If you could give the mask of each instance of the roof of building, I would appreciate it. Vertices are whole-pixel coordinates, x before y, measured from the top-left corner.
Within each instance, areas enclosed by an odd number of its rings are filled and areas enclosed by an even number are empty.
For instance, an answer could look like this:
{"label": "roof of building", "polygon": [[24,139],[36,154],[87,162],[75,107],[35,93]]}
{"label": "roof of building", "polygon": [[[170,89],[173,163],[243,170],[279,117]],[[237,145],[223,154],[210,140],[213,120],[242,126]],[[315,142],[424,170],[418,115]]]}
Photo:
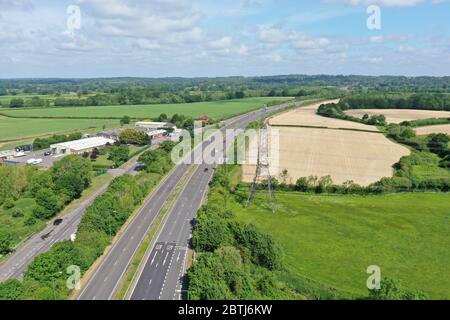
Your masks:
{"label": "roof of building", "polygon": [[174,127],[175,125],[171,123],[167,122],[149,122],[144,121],[140,122],[136,122],[136,126],[147,126],[162,127]]}
{"label": "roof of building", "polygon": [[209,116],[207,115],[203,115],[199,117],[198,120],[208,121],[209,120]]}
{"label": "roof of building", "polygon": [[156,131],[151,131],[147,132],[147,135],[152,136],[163,134],[167,132],[166,130],[154,130]]}
{"label": "roof of building", "polygon": [[114,140],[105,138],[103,137],[89,137],[91,138],[86,138],[62,143],[58,143],[50,146],[53,148],[57,147],[70,149],[78,151],[82,150],[87,149],[103,146],[109,143],[114,145],[115,141]]}

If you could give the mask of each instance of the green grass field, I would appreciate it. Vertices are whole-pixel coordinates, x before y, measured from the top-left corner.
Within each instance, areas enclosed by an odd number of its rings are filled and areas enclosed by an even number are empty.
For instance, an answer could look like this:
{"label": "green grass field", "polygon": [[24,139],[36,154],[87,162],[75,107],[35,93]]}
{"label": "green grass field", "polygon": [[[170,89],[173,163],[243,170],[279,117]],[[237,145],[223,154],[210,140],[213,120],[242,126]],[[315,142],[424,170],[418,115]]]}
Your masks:
{"label": "green grass field", "polygon": [[234,115],[247,112],[258,108],[267,103],[274,101],[286,101],[292,98],[271,98],[262,97],[260,98],[249,98],[245,99],[183,104],[140,105],[131,106],[108,106],[86,107],[51,108],[31,109],[9,110],[2,110],[2,114],[19,117],[75,117],[96,118],[109,117],[120,118],[126,115],[131,117],[144,119],[157,117],[162,113],[166,113],[169,117],[176,113],[188,116],[197,117],[206,114],[214,119],[222,119],[230,117]]}
{"label": "green grass field", "polygon": [[304,277],[312,279],[355,296],[366,296],[367,267],[371,265],[380,265],[383,275],[399,279],[406,288],[423,290],[433,298],[450,299],[450,194],[415,193],[378,196],[345,196],[309,195],[294,193],[280,193],[276,195],[278,212],[274,214],[264,206],[265,195],[259,194],[253,205],[246,209],[236,203],[232,204],[238,220],[254,224],[271,235],[284,250],[286,271],[281,277],[287,282],[300,289],[296,284],[304,283]]}
{"label": "green grass field", "polygon": [[55,120],[49,119],[27,119],[9,118],[0,116],[0,142],[12,140],[51,134],[56,133],[71,132],[77,130],[82,130],[90,128],[96,128],[100,130],[102,129],[103,125],[110,126],[118,126],[120,125],[118,120],[108,120],[100,119],[102,120],[90,119],[59,119]]}

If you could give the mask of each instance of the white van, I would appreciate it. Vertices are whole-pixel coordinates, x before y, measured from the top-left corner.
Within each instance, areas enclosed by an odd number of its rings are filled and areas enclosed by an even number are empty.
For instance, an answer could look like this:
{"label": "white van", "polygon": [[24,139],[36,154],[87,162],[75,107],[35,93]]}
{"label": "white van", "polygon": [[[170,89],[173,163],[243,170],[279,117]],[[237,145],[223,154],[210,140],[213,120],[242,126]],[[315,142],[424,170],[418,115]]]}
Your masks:
{"label": "white van", "polygon": [[36,165],[41,163],[44,161],[41,159],[29,159],[28,161],[27,159],[27,164],[28,164]]}

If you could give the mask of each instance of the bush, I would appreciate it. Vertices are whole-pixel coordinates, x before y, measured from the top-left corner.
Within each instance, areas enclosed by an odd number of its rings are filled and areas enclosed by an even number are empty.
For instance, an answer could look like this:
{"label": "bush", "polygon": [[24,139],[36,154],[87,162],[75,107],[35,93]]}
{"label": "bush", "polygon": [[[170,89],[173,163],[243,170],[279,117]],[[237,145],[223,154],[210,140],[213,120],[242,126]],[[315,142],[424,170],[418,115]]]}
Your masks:
{"label": "bush", "polygon": [[150,138],[145,132],[133,130],[134,129],[127,129],[123,131],[122,131],[119,137],[120,142],[124,144],[143,145],[150,143]]}
{"label": "bush", "polygon": [[114,162],[115,167],[118,167],[127,161],[128,161],[129,157],[129,147],[125,145],[120,145],[122,146],[112,146],[109,152],[108,160],[110,160]]}
{"label": "bush", "polygon": [[212,252],[219,248],[229,239],[230,235],[226,221],[223,218],[219,217],[217,213],[209,211],[206,207],[199,211],[198,217],[196,221],[196,230],[193,236],[193,245],[195,250],[202,251],[207,251]]}
{"label": "bush", "polygon": [[0,283],[0,300],[21,300],[24,292],[24,289],[22,284],[19,280],[15,279],[13,279]]}
{"label": "bush", "polygon": [[424,292],[420,291],[413,291],[407,290],[403,288],[398,280],[389,278],[386,278],[381,281],[381,290],[374,289],[369,291],[369,298],[375,300],[426,300],[427,296]]}
{"label": "bush", "polygon": [[7,198],[4,202],[3,207],[6,209],[13,209],[11,208],[15,207],[15,201],[11,198]]}
{"label": "bush", "polygon": [[35,218],[42,220],[46,220],[54,216],[53,212],[52,212],[40,205],[36,205],[32,210],[32,212]]}
{"label": "bush", "polygon": [[22,217],[24,216],[23,211],[19,208],[15,208],[11,211],[11,215],[13,218],[17,218]]}
{"label": "bush", "polygon": [[32,215],[30,215],[26,217],[24,221],[24,225],[26,226],[30,226],[35,225],[37,221],[36,222],[36,218]]}
{"label": "bush", "polygon": [[[41,189],[36,195],[36,199],[37,207],[42,207],[47,213],[48,211],[48,217],[47,215],[43,218],[47,219],[55,215],[59,210],[58,199],[57,197],[51,189],[48,189],[44,188],[46,189]],[[41,219],[44,217],[40,217],[35,214],[36,217]],[[36,211],[41,213],[45,211],[41,210]]]}
{"label": "bush", "polygon": [[0,230],[0,254],[8,254],[10,251],[10,247],[12,242],[12,238],[10,234],[7,232],[3,230]]}
{"label": "bush", "polygon": [[267,269],[272,270],[279,269],[281,266],[281,249],[278,247],[270,236],[261,232],[253,225],[244,225],[236,223],[231,223],[231,231],[234,237],[237,246],[243,246],[249,249],[252,255],[252,262]]}
{"label": "bush", "polygon": [[90,185],[92,177],[92,166],[91,161],[78,156],[70,155],[55,163],[52,168],[52,176],[55,183],[54,191],[57,193],[63,193],[67,195],[72,199],[79,198],[84,190]]}

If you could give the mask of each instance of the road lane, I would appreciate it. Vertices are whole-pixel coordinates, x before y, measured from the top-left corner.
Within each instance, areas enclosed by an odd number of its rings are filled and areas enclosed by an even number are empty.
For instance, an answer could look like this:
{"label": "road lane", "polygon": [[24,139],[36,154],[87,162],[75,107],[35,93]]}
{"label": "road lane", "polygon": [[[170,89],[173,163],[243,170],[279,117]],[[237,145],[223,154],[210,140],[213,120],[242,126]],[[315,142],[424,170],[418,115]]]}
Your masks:
{"label": "road lane", "polygon": [[[195,218],[197,212],[202,203],[215,169],[214,165],[201,164],[198,168],[173,206],[167,215],[166,222],[162,227],[161,231],[155,242],[160,245],[165,245],[169,243],[176,243],[176,248],[171,263],[163,267],[152,264],[150,257],[146,260],[140,274],[137,275],[137,280],[131,289],[130,300],[169,300],[186,298],[186,262],[187,255],[191,242]],[[232,121],[227,122],[227,126],[223,129],[244,129],[250,123],[262,119],[267,115],[266,112],[257,111],[240,117]],[[290,107],[290,104],[286,104],[267,108],[267,112],[272,113]],[[228,145],[234,141],[227,141]]]}

